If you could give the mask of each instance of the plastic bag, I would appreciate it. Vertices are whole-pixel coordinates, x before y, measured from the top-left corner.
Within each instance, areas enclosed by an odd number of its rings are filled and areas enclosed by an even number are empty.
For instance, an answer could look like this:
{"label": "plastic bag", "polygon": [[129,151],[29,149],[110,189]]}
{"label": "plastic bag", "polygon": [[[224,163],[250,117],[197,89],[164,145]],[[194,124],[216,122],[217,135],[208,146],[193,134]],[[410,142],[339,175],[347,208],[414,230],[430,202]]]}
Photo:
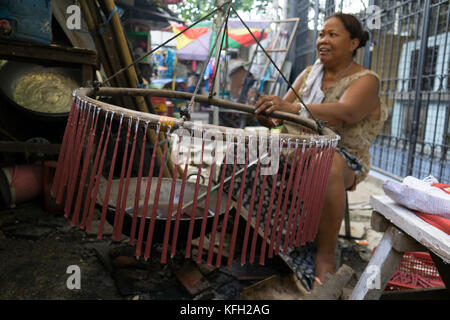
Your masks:
{"label": "plastic bag", "polygon": [[395,201],[410,209],[425,213],[438,215],[448,219],[450,219],[450,194],[448,194],[443,190],[432,185],[438,183],[438,181],[434,177],[430,176],[422,180],[416,178],[411,176],[406,176],[402,183],[391,181],[384,182],[383,189],[387,195]]}

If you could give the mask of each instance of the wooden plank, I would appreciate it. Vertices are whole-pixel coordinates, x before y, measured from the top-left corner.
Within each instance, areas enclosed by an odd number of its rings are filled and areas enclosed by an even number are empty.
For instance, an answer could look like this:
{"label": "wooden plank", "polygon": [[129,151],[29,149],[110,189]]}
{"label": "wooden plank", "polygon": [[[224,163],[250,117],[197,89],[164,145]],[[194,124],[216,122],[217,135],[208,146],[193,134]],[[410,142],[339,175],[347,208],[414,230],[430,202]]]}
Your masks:
{"label": "wooden plank", "polygon": [[400,252],[410,252],[423,251],[427,252],[428,250],[417,241],[394,226],[393,227],[392,223],[379,213],[375,211],[372,211],[371,225],[374,230],[378,232],[390,232],[393,240],[393,248]]}
{"label": "wooden plank", "polygon": [[[267,49],[264,51],[269,52],[282,52],[289,51],[285,48],[275,48],[273,49]],[[258,52],[265,52],[261,49],[257,49]]]}
{"label": "wooden plank", "polygon": [[0,40],[0,58],[8,60],[20,60],[38,62],[46,61],[55,62],[61,62],[77,64],[85,64],[93,66],[98,66],[98,59],[95,51],[76,48],[66,47],[54,44],[50,45],[45,45],[34,43],[20,42],[8,40]]}
{"label": "wooden plank", "polygon": [[92,38],[90,33],[87,32],[88,28],[85,20],[82,14],[81,21],[81,30],[69,30],[66,25],[68,15],[66,11],[69,6],[74,4],[72,0],[59,0],[57,1],[52,1],[52,13],[67,37],[71,43],[73,47],[92,50],[96,50],[95,44]]}
{"label": "wooden plank", "polygon": [[394,226],[390,226],[387,232],[390,232],[392,239],[392,245],[395,250],[401,253],[404,252],[420,252],[427,251],[427,249],[419,243],[417,241]]}
{"label": "wooden plank", "polygon": [[204,291],[209,288],[210,288],[210,284],[207,280],[201,273],[197,267],[190,261],[186,261],[180,269],[175,272],[177,278],[188,292],[193,296],[194,296]]}
{"label": "wooden plank", "polygon": [[370,203],[373,208],[400,229],[437,255],[447,263],[450,263],[450,235],[449,235],[428,223],[423,220],[406,208],[398,204],[387,196],[371,196]]}
{"label": "wooden plank", "polygon": [[[224,245],[222,253],[223,258],[224,257],[228,257],[229,255],[229,251],[230,235],[227,233],[225,236]],[[210,234],[206,234],[204,239],[203,248],[203,253],[206,254],[209,252],[210,240]],[[215,240],[213,252],[214,254],[218,254],[218,250],[219,246],[221,233],[217,232]],[[196,238],[192,240],[192,245],[198,247],[199,247],[200,238]]]}
{"label": "wooden plank", "polygon": [[403,256],[403,253],[400,253],[393,249],[392,242],[392,237],[390,232],[385,232],[383,237],[378,246],[374,254],[368,264],[365,270],[361,276],[352,293],[349,300],[378,300],[381,296],[388,282],[391,278]]}
{"label": "wooden plank", "polygon": [[299,300],[309,293],[303,286],[294,273],[286,275],[274,275],[243,289],[241,293],[241,298],[244,300]]}
{"label": "wooden plank", "polygon": [[93,67],[88,65],[82,65],[82,86],[86,87],[93,86],[94,77],[94,73],[95,71]]}
{"label": "wooden plank", "polygon": [[0,141],[0,152],[21,153],[27,153],[25,152],[33,153],[56,154],[58,154],[60,149],[60,144],[50,144],[30,143],[14,141],[13,142],[7,141]]}
{"label": "wooden plank", "polygon": [[354,273],[352,268],[344,264],[339,269],[336,273],[332,275],[328,274],[328,276],[326,280],[323,284],[318,286],[310,293],[304,296],[302,300],[338,300],[342,293],[345,286],[350,280]]}
{"label": "wooden plank", "polygon": [[[297,273],[295,266],[294,266],[289,262],[293,260],[291,259],[290,259],[288,255],[285,255],[282,251],[284,250],[279,250],[278,254],[277,254],[287,267],[289,267],[291,271],[295,274]],[[240,212],[240,216],[246,221],[248,221],[249,215],[249,213],[243,205],[242,204]],[[262,242],[264,238],[264,228],[258,227],[258,234],[261,238]],[[270,236],[266,237],[266,256],[269,249],[270,243]],[[256,220],[255,217],[252,217],[250,223],[252,229],[255,230],[256,222],[255,224]],[[233,196],[233,200],[232,204],[234,208],[238,207],[237,201]]]}
{"label": "wooden plank", "polygon": [[[243,205],[242,204],[240,212],[240,216],[244,218],[245,221],[248,221],[249,213]],[[263,240],[264,238],[264,229],[262,229],[259,225],[258,230],[258,234]],[[255,224],[256,220],[255,217],[252,217],[250,223],[251,226],[253,230],[255,230],[256,222]],[[235,208],[239,207],[235,198],[233,202],[232,201],[232,206]],[[270,244],[270,240],[268,236],[265,243]]]}
{"label": "wooden plank", "polygon": [[385,232],[391,224],[384,216],[376,211],[374,211],[372,212],[371,221],[371,226],[374,231],[381,232]]}
{"label": "wooden plank", "polygon": [[[287,57],[293,41],[295,37],[298,27],[300,19],[299,21],[298,17],[295,21],[294,28],[293,26],[292,32],[289,39],[286,50],[283,56],[282,65],[280,66],[280,70],[283,70],[284,65],[286,61]],[[277,77],[275,83],[272,87],[271,90],[271,94],[274,94],[276,84],[280,78],[280,76],[281,76],[279,72],[277,72]]]}

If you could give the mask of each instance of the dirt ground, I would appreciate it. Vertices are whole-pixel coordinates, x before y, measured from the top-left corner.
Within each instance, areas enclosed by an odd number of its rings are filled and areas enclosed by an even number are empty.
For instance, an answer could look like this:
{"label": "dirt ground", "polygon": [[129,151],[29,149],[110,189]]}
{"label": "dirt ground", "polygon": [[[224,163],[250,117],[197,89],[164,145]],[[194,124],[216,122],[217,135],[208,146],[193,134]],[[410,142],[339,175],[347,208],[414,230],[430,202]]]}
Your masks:
{"label": "dirt ground", "polygon": [[[166,264],[160,264],[159,259],[139,260],[134,259],[134,247],[130,246],[126,237],[122,242],[112,242],[109,229],[105,229],[105,236],[100,240],[96,238],[96,233],[89,234],[77,227],[72,227],[62,213],[52,213],[43,211],[42,199],[18,205],[15,209],[0,209],[0,300],[128,300],[132,299],[149,300],[183,300],[216,299],[231,300],[240,299],[242,290],[272,275],[286,273],[290,271],[279,258],[272,259],[264,266],[255,265],[235,266],[231,269],[224,267],[214,270],[198,266],[207,284],[202,292],[190,293],[175,274],[185,262],[184,256],[181,252]],[[345,239],[340,237],[336,254],[338,265],[346,264],[354,270],[354,275],[346,287],[348,292],[355,285],[370,257],[370,249],[357,244],[354,239]],[[366,200],[354,195],[350,203],[352,221],[362,221],[367,227],[371,211],[365,205]],[[81,272],[80,289],[69,289],[67,283],[73,273],[67,271],[70,266],[78,266]],[[159,253],[161,249],[156,244],[154,250]],[[372,191],[362,188],[362,192],[367,193]]]}

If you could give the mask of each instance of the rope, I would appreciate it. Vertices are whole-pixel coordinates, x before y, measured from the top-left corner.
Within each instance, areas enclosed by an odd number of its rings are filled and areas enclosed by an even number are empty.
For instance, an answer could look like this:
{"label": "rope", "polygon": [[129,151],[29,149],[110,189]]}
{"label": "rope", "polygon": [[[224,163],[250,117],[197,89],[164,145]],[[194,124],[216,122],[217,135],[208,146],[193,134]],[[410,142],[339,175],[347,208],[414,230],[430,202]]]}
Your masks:
{"label": "rope", "polygon": [[[105,20],[102,25],[96,32],[92,32],[81,30],[79,30],[75,29],[70,31],[73,31],[84,34],[90,34],[92,37],[99,36],[103,35],[106,29],[106,27],[111,21],[114,14],[119,11],[118,7],[115,7],[111,12],[108,17],[106,21]],[[102,18],[104,20],[103,15]]]}

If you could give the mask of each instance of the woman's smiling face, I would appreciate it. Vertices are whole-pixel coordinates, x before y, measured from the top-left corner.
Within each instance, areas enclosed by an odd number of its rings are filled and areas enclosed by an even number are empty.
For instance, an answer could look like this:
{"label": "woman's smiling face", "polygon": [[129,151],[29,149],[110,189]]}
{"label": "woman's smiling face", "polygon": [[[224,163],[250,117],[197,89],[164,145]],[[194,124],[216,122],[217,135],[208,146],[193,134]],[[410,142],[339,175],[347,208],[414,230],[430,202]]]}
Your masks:
{"label": "woman's smiling face", "polygon": [[316,42],[317,53],[322,63],[326,64],[332,61],[335,63],[341,61],[346,61],[351,58],[354,50],[359,46],[359,39],[351,39],[349,32],[339,18],[334,17],[325,21],[323,28],[319,33],[319,36]]}

